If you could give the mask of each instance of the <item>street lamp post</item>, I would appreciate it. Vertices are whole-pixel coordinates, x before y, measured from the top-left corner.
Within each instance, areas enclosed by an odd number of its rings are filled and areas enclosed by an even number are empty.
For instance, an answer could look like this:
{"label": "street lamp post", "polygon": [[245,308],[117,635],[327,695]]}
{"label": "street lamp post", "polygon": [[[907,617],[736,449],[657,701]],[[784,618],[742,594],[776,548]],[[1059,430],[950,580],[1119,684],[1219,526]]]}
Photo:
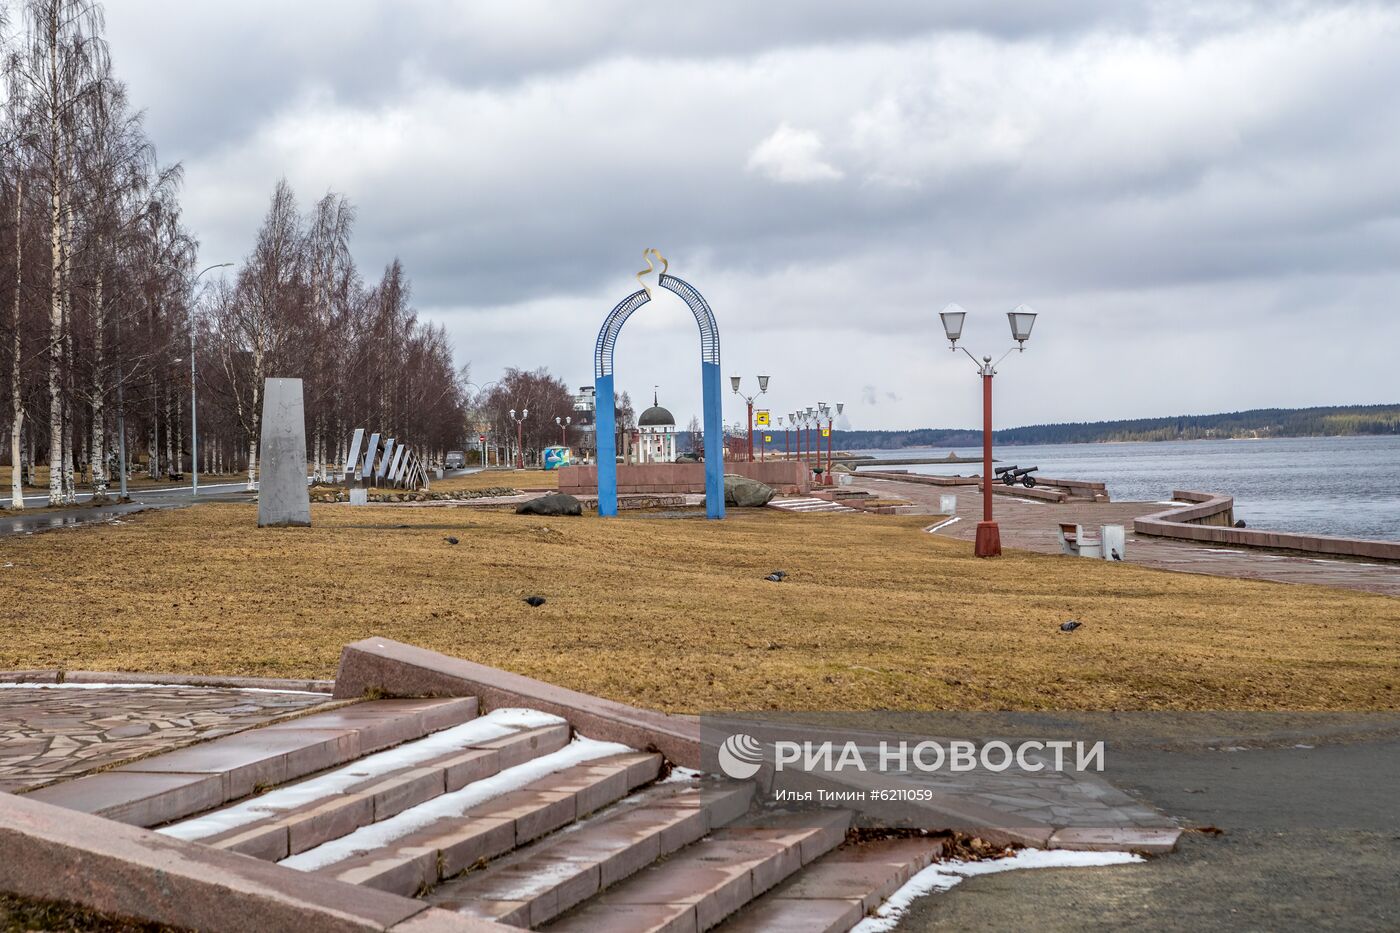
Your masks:
{"label": "street lamp post", "polygon": [[770,377],[762,374],[757,377],[759,385],[759,392],[753,396],[745,396],[740,392],[741,376],[735,375],[730,377],[731,385],[733,393],[738,395],[746,401],[747,409],[747,460],[753,462],[753,408],[755,399],[766,393]]}
{"label": "street lamp post", "polygon": [[817,414],[816,409],[812,407],[808,407],[805,411],[808,437],[807,442],[807,448],[809,461],[814,465],[818,465],[818,460],[816,456],[814,444],[815,438],[813,431],[815,427]]}
{"label": "street lamp post", "polygon": [[[832,445],[834,433],[834,419],[830,407],[823,406],[827,419],[827,451],[826,474],[829,481],[831,479],[832,460]],[[840,415],[844,407],[844,403],[836,403],[835,414]]]}
{"label": "street lamp post", "polygon": [[[191,419],[192,423],[191,446],[192,496],[197,496],[199,475],[198,459],[197,411],[196,365],[195,346],[195,328],[194,323],[195,303],[193,299],[194,288],[202,276],[213,269],[233,266],[231,262],[212,265],[202,270],[196,275],[191,284],[191,298],[189,316],[190,345],[191,399]],[[123,479],[123,497],[125,497],[124,478]]]}
{"label": "street lamp post", "polygon": [[516,417],[516,410],[512,408],[509,412],[510,419],[517,425],[517,468],[522,470],[524,469],[523,446],[523,422],[528,416],[528,409],[522,409],[519,418]]}
{"label": "street lamp post", "polygon": [[951,350],[961,349],[976,364],[983,386],[983,520],[976,526],[975,555],[979,557],[995,557],[1001,554],[999,528],[993,518],[993,466],[992,380],[996,373],[996,367],[1013,351],[1024,351],[1024,344],[1029,338],[1037,314],[1023,303],[1007,314],[1013,338],[1017,343],[993,364],[991,356],[984,356],[980,361],[963,347],[958,346],[966,313],[958,304],[949,304],[940,315]]}
{"label": "street lamp post", "polygon": [[556,416],[555,421],[561,430],[561,444],[567,448],[567,432],[568,428],[571,424],[572,420],[571,416],[561,418]]}

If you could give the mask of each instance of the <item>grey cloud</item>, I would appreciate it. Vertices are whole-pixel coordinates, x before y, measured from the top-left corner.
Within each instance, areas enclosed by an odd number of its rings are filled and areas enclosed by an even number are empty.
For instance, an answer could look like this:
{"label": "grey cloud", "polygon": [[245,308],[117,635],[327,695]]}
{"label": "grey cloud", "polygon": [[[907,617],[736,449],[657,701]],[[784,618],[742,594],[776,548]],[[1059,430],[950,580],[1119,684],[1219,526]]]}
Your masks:
{"label": "grey cloud", "polygon": [[[1339,379],[1312,378],[1308,354],[1350,335],[1312,336],[1302,322],[1318,314],[1368,330],[1366,351],[1400,337],[1385,309],[1399,279],[1400,176],[1390,164],[1400,143],[1399,9],[1368,3],[740,3],[736,0],[679,7],[630,3],[471,3],[448,17],[433,3],[180,5],[126,0],[108,6],[114,57],[165,156],[185,159],[187,216],[215,261],[244,255],[275,180],[286,173],[305,201],[332,187],[359,205],[356,251],[368,276],[395,254],[404,258],[422,311],[449,324],[461,356],[482,369],[545,363],[573,382],[583,380],[600,316],[630,288],[641,247],[659,245],[720,313],[727,365],[771,368],[791,407],[843,394],[885,425],[976,423],[976,408],[944,410],[971,390],[939,340],[935,312],[950,299],[966,303],[990,349],[1005,342],[1003,310],[1027,300],[1045,314],[1031,349],[1005,378],[1044,377],[1044,389],[1011,411],[1017,420],[1099,417],[1262,404],[1391,400],[1355,366]],[[699,409],[690,367],[694,323],[659,302],[620,346],[642,388],[659,381],[679,412]],[[1228,347],[1189,385],[1164,385],[1172,370],[1149,360],[1109,399],[1088,397],[1057,378],[1053,353],[1080,370],[1191,338]],[[757,161],[755,155],[785,125],[798,134]],[[1266,345],[1280,355],[1271,365],[1255,359]],[[1280,386],[1279,367],[1303,374]]]}

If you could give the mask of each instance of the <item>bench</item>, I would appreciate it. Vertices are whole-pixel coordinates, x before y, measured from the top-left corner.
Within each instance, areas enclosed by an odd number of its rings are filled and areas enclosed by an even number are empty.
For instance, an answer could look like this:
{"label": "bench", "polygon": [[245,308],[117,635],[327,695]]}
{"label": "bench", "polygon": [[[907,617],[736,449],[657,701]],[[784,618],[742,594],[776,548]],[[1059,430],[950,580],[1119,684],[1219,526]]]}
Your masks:
{"label": "bench", "polygon": [[1058,523],[1058,535],[1063,553],[1072,556],[1103,558],[1102,542],[1100,537],[1085,534],[1081,525],[1074,523]]}

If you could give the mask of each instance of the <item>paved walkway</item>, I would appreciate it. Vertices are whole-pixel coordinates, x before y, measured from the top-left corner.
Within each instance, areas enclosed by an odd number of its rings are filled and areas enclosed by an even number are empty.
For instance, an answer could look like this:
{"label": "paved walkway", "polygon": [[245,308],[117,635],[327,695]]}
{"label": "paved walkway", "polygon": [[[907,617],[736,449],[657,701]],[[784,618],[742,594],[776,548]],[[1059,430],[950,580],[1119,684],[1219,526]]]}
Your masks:
{"label": "paved walkway", "polygon": [[[1318,584],[1400,596],[1400,565],[1304,556],[1256,549],[1221,547],[1135,535],[1132,531],[1132,519],[1164,510],[1163,502],[1120,502],[1102,503],[1074,500],[1060,504],[997,495],[994,504],[1003,546],[1047,553],[1061,553],[1056,529],[1059,522],[1075,522],[1093,530],[1104,524],[1123,524],[1128,531],[1126,561],[1146,566],[1176,571],[1280,582]],[[898,497],[914,502],[921,514],[939,514],[939,496],[956,493],[958,501],[957,520],[936,533],[971,541],[981,514],[980,491],[972,487],[945,488],[890,480],[857,479],[850,488],[867,490],[876,495]]]}
{"label": "paved walkway", "polygon": [[277,717],[306,710],[329,701],[326,695],[274,691],[178,686],[144,687],[102,687],[5,685],[0,688],[0,791],[11,792],[38,786],[155,752],[163,751],[263,724]]}

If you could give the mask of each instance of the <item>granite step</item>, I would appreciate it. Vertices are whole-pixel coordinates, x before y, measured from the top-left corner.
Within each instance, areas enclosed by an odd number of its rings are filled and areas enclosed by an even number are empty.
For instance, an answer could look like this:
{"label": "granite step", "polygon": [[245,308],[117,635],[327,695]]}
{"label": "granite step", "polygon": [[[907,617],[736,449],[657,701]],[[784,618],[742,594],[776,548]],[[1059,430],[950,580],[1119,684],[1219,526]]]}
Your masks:
{"label": "granite step", "polygon": [[442,882],[427,899],[432,905],[467,915],[525,928],[534,928],[663,858],[747,813],[752,795],[752,785],[705,779],[680,783],[662,783],[647,788],[577,824],[490,863],[485,868]]}
{"label": "granite step", "polygon": [[768,507],[781,510],[800,513],[855,513],[855,509],[829,500],[813,497],[795,497],[791,498],[776,498],[767,503]]}
{"label": "granite step", "polygon": [[[456,799],[450,794],[398,814],[399,827],[375,824],[332,843],[332,851],[313,849],[282,863],[339,880],[403,895],[415,895],[483,861],[494,859],[621,799],[636,788],[657,779],[662,762],[660,754],[624,751],[566,766],[515,787],[511,769],[461,788]],[[521,770],[550,767],[550,755],[520,766]],[[569,755],[568,747],[555,755]],[[459,811],[456,800],[465,801]]]}
{"label": "granite step", "polygon": [[845,810],[758,815],[717,831],[675,855],[640,872],[542,928],[561,933],[590,933],[601,930],[619,933],[694,933],[711,929],[751,901],[843,842],[852,815]]}
{"label": "granite step", "polygon": [[455,698],[393,699],[358,702],[273,725],[251,729],[40,789],[29,795],[35,800],[139,826],[152,827],[203,812],[272,787],[358,759],[362,756],[468,721],[478,714],[476,697]]}
{"label": "granite step", "polygon": [[945,840],[937,837],[889,838],[863,842],[849,841],[810,864],[793,877],[765,893],[720,925],[718,933],[847,933],[915,875],[945,853]]}
{"label": "granite step", "polygon": [[277,861],[310,849],[482,779],[563,748],[570,740],[570,726],[560,718],[522,710],[499,710],[483,717],[386,751],[229,807],[163,828],[162,833],[270,861]]}

